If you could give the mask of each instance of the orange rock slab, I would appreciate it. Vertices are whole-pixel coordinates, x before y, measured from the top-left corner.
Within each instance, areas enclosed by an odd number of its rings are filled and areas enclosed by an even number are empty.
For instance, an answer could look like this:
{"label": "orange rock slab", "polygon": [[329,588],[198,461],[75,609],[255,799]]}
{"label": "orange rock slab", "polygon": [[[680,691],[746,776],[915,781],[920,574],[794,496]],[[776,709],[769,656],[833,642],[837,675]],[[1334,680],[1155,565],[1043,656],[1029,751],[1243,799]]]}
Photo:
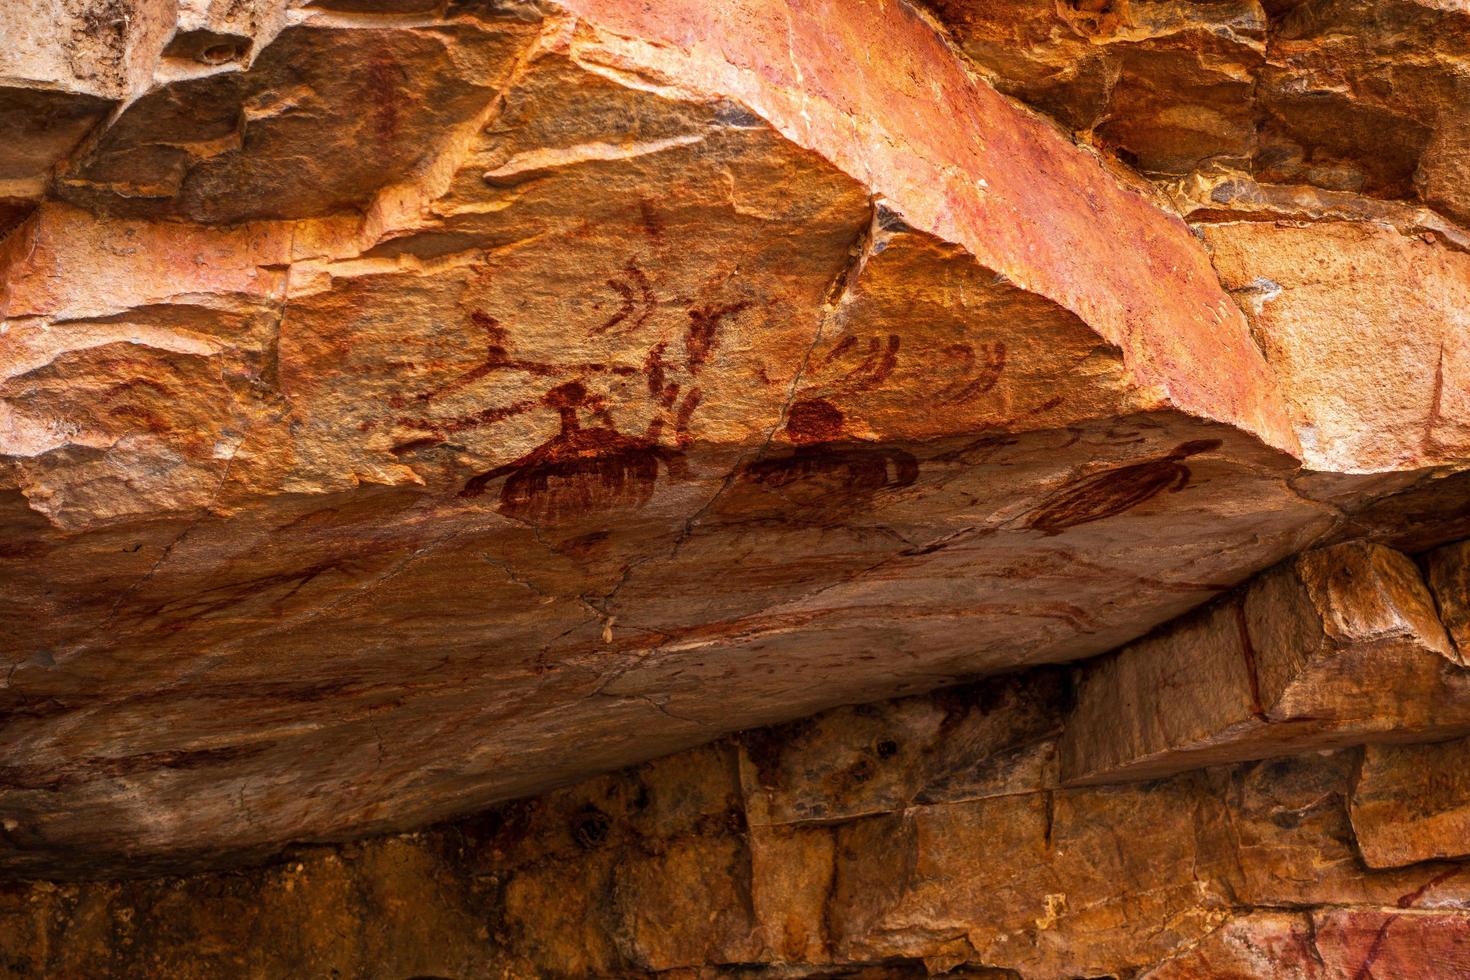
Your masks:
{"label": "orange rock slab", "polygon": [[1464,738],[1406,746],[1367,746],[1350,803],[1356,840],[1366,863],[1372,867],[1396,867],[1434,859],[1463,857],[1467,850],[1466,835],[1470,828],[1470,786],[1466,782],[1464,759],[1470,745]]}

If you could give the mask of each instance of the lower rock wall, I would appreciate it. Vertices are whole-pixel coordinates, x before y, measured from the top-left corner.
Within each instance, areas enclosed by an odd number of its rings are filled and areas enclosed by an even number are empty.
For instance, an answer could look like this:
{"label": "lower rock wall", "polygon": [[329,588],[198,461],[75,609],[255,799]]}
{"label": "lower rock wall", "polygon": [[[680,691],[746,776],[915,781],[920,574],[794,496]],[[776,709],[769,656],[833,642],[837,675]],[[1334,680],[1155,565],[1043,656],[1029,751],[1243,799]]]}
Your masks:
{"label": "lower rock wall", "polygon": [[[1183,977],[1449,977],[1470,975],[1470,866],[1445,860],[1372,871],[1360,858],[1349,811],[1363,750],[1355,749],[1201,770],[1158,781],[1071,789],[1056,786],[1054,757],[1065,678],[1042,671],[925,697],[835,711],[801,723],[703,747],[417,834],[304,850],[274,867],[166,879],[10,885],[0,895],[0,970],[9,976],[325,977],[872,976]],[[971,751],[987,753],[972,767],[954,764]]]}
{"label": "lower rock wall", "polygon": [[17,977],[360,977],[364,978],[958,976],[1405,980],[1470,976],[1470,761],[1463,625],[1467,544],[1411,559],[1382,547],[1350,543],[1298,556],[1228,597],[1100,660],[1073,668],[1043,668],[916,697],[841,709],[723,740],[410,835],[301,849],[274,866],[169,878],[0,885],[0,974]]}

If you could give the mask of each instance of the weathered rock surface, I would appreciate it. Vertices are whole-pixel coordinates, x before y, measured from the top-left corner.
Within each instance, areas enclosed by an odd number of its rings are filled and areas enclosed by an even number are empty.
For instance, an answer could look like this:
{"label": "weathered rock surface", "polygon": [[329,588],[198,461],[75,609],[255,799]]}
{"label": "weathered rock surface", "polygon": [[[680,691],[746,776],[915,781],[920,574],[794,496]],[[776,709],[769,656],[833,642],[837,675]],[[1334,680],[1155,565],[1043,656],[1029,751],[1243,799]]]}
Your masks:
{"label": "weathered rock surface", "polygon": [[66,156],[118,105],[151,75],[161,53],[161,45],[175,14],[175,0],[129,0],[115,3],[53,2],[46,0],[16,0],[5,10],[3,22],[5,43],[0,51],[0,124],[6,137],[0,147],[0,198],[21,199],[39,196],[53,167]]}
{"label": "weathered rock surface", "polygon": [[[1141,4],[1114,10],[937,7],[941,20],[905,2],[625,0],[67,1],[57,13],[27,2],[0,11],[0,132],[0,353],[0,870],[55,877],[190,868],[264,858],[288,843],[408,829],[764,724],[1028,665],[1069,662],[1115,649],[1312,545],[1347,535],[1423,550],[1469,534],[1470,330],[1461,125],[1448,110],[1460,83],[1462,14],[1424,4],[1275,7]],[[929,707],[875,724],[865,745],[931,746],[880,781],[838,790],[869,756],[806,732],[814,761],[743,756],[736,775],[759,833],[578,875],[616,874],[631,910],[671,867],[786,866],[812,814],[885,821],[911,863],[950,860],[932,836],[1002,812],[1031,846],[1037,794],[1055,792],[1059,733],[1049,717]],[[1381,682],[1401,698],[1374,730],[1455,728],[1407,660],[1458,677],[1444,636],[1395,634],[1282,599],[1270,608],[1313,609],[1327,649],[1395,646]],[[869,911],[876,928],[820,935],[793,918],[791,949],[837,944],[861,959],[901,956],[920,891]],[[1300,724],[1320,659],[1288,647],[1261,655],[1262,710]],[[1135,796],[1057,794],[1058,831],[1087,852],[1100,814],[1134,820]],[[737,916],[699,954],[734,963],[755,949]],[[547,877],[523,901],[583,924],[586,911]],[[1079,145],[1005,92],[1054,110],[1124,162]],[[1222,720],[1259,725],[1221,660]],[[1174,873],[1124,863],[1056,873],[1064,881]],[[684,941],[631,925],[642,965]],[[786,765],[829,779],[820,792],[777,791]],[[797,904],[823,895],[814,869],[773,892]],[[1003,952],[1014,935],[999,925],[964,942]],[[1413,631],[1429,621],[1397,605],[1383,615]]]}
{"label": "weathered rock surface", "polygon": [[1257,221],[1206,223],[1201,228],[1224,286],[1241,300],[1256,340],[1285,385],[1305,458],[1320,470],[1391,469],[1452,461],[1463,453],[1465,409],[1470,396],[1470,255],[1376,223],[1323,220],[1301,226]]}
{"label": "weathered rock surface", "polygon": [[1351,799],[1351,812],[1355,834],[1366,863],[1374,868],[1400,866],[1437,858],[1456,858],[1470,855],[1470,774],[1466,765],[1470,744],[1465,738],[1421,745],[1367,747]]}
{"label": "weathered rock surface", "polygon": [[1194,947],[1142,975],[1153,980],[1206,977],[1255,978],[1341,978],[1379,976],[1430,978],[1460,975],[1470,968],[1470,918],[1460,912],[1411,914],[1393,910],[1357,910],[1330,909],[1307,913],[1259,912],[1231,921]]}
{"label": "weathered rock surface", "polygon": [[1431,0],[1279,0],[1182,3],[1165,0],[1088,0],[1057,5],[1036,0],[998,5],[971,0],[931,0],[950,25],[960,46],[999,88],[1053,115],[1062,125],[1114,150],[1146,173],[1165,175],[1224,167],[1248,172],[1265,180],[1394,198],[1416,196],[1460,221],[1470,218],[1467,170],[1466,58],[1470,53],[1470,17],[1462,5]]}
{"label": "weathered rock surface", "polygon": [[1108,782],[1123,778],[1151,778],[1202,766],[1375,740],[1425,740],[1470,731],[1470,676],[1436,615],[1435,605],[1414,564],[1404,555],[1379,545],[1352,543],[1311,551],[1261,576],[1238,593],[1082,669],[1076,703],[1060,745],[1063,778],[1069,782]]}
{"label": "weathered rock surface", "polygon": [[1470,653],[1470,543],[1462,542],[1430,552],[1425,558],[1427,580],[1435,601],[1439,615],[1462,663]]}
{"label": "weathered rock surface", "polygon": [[[947,723],[981,772],[1006,769],[1017,740],[1056,731],[1066,707],[1054,701],[1059,674],[1038,671],[920,697],[828,712],[804,722],[745,734],[414,834],[298,851],[272,868],[156,879],[17,885],[0,892],[0,970],[12,976],[248,976],[749,977],[1058,977],[1251,978],[1454,977],[1470,971],[1470,868],[1439,861],[1381,870],[1363,865],[1357,749],[1197,771],[1154,782],[1070,789],[1018,779],[1007,787],[945,780],[951,743],[935,731]],[[1412,815],[1379,811],[1381,819],[1414,834]]]}

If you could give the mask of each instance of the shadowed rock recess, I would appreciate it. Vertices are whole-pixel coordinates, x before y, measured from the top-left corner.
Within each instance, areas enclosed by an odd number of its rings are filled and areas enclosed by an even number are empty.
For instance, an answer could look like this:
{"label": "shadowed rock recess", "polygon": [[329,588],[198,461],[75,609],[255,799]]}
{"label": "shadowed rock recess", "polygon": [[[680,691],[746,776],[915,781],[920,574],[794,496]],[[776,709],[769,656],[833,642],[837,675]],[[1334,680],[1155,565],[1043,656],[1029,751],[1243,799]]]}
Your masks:
{"label": "shadowed rock recess", "polygon": [[803,977],[1429,978],[1470,976],[1470,519],[1470,9],[1458,0],[9,0],[0,14],[0,976]]}

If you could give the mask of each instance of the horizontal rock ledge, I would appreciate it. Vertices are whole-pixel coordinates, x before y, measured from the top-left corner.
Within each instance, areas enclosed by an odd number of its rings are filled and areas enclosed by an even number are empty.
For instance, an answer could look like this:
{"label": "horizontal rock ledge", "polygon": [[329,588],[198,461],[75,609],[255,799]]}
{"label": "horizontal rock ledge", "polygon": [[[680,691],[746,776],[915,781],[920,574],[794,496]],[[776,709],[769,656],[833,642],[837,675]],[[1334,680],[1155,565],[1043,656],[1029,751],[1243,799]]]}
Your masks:
{"label": "horizontal rock ledge", "polygon": [[1266,573],[1232,596],[1080,669],[1077,700],[1060,745],[1062,779],[1071,785],[1157,777],[1203,766],[1374,741],[1428,741],[1470,731],[1470,676],[1438,617],[1433,597],[1410,558],[1383,546],[1355,542],[1308,552]]}

